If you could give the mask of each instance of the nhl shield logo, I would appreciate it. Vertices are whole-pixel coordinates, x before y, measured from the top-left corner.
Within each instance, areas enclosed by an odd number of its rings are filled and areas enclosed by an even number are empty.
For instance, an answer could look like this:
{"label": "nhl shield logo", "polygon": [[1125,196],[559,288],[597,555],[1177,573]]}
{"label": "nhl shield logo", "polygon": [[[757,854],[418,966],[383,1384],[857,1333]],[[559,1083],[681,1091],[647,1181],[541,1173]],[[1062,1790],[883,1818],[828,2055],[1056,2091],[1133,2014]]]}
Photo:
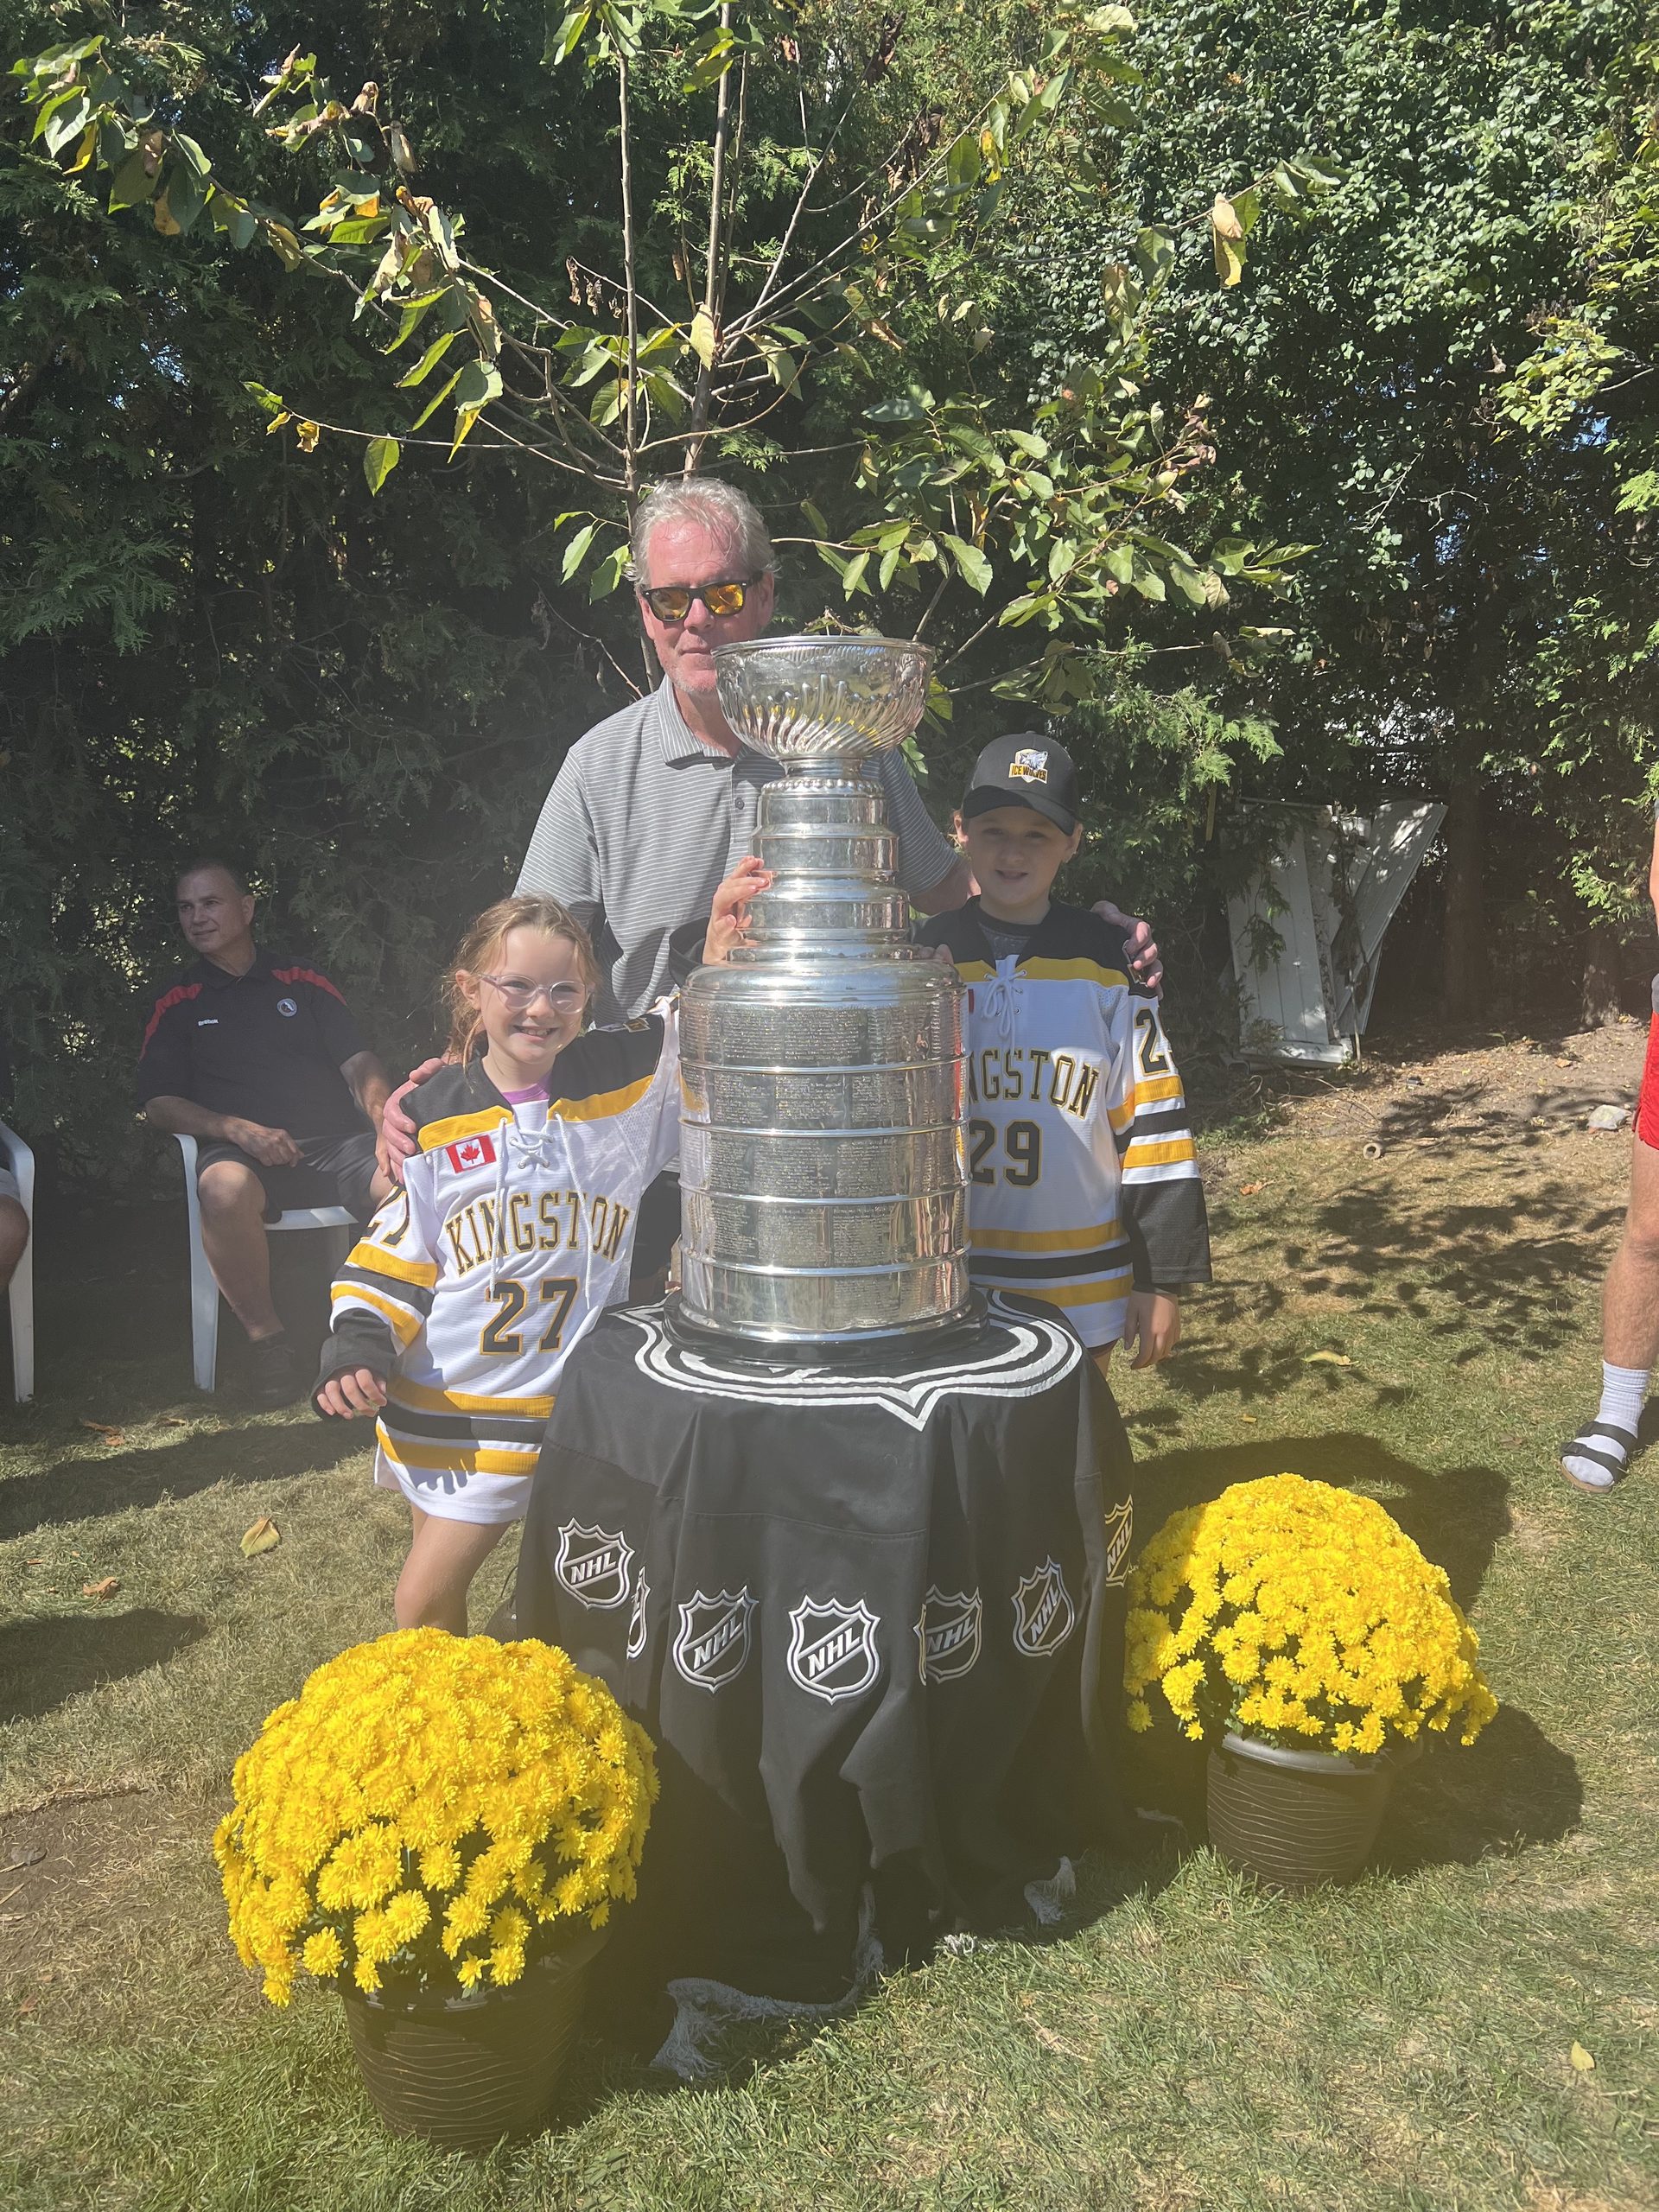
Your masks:
{"label": "nhl shield logo", "polygon": [[1127,1559],[1132,1537],[1133,1525],[1132,1501],[1126,1501],[1107,1514],[1104,1525],[1106,1545],[1106,1568],[1104,1581],[1107,1586],[1122,1585],[1128,1580]]}
{"label": "nhl shield logo", "polygon": [[679,1627],[671,1654],[676,1669],[689,1684],[713,1692],[735,1678],[746,1666],[751,1649],[750,1623],[757,1605],[745,1586],[734,1594],[723,1590],[710,1599],[698,1589],[690,1601],[679,1605]]}
{"label": "nhl shield logo", "polygon": [[646,1610],[649,1596],[649,1585],[642,1574],[636,1586],[633,1603],[629,1621],[625,1655],[629,1661],[639,1657],[645,1649],[648,1632]]}
{"label": "nhl shield logo", "polygon": [[955,1679],[969,1672],[980,1654],[983,1605],[977,1588],[971,1594],[944,1592],[930,1586],[915,1630],[918,1642],[918,1669],[923,1682],[936,1682]]}
{"label": "nhl shield logo", "polygon": [[791,1637],[786,1657],[787,1670],[798,1686],[811,1694],[830,1703],[862,1693],[876,1680],[880,1662],[874,1635],[880,1621],[861,1600],[849,1608],[833,1600],[818,1601],[807,1597],[790,1614]]}
{"label": "nhl shield logo", "polygon": [[1027,1656],[1043,1656],[1062,1647],[1076,1624],[1076,1612],[1060,1567],[1050,1556],[1033,1574],[1020,1580],[1014,1598],[1014,1642],[1017,1649]]}
{"label": "nhl shield logo", "polygon": [[622,1535],[574,1522],[562,1525],[554,1571],[558,1580],[572,1597],[587,1607],[603,1610],[616,1607],[626,1601],[630,1594],[632,1549]]}

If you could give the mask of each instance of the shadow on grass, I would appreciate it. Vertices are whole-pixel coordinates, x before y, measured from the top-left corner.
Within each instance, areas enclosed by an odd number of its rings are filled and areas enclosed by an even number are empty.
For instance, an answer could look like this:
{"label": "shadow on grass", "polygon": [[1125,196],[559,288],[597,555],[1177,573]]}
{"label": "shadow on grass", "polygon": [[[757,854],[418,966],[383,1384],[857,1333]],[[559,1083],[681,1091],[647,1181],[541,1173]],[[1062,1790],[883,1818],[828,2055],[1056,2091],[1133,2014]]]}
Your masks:
{"label": "shadow on grass", "polygon": [[[1567,1290],[1599,1281],[1615,1246],[1622,1209],[1586,1198],[1581,1186],[1558,1177],[1540,1182],[1531,1163],[1519,1160],[1484,1177],[1480,1203],[1460,1194],[1443,1173],[1408,1185],[1356,1188],[1308,1208],[1303,1233],[1285,1236],[1265,1217],[1235,1217],[1224,1202],[1212,1209],[1212,1228],[1232,1237],[1248,1279],[1205,1293],[1203,1322],[1166,1373],[1170,1395],[1198,1399],[1235,1391],[1249,1404],[1277,1395],[1293,1384],[1321,1384],[1332,1397],[1370,1382],[1378,1403],[1399,1403],[1414,1393],[1410,1384],[1369,1376],[1359,1362],[1345,1368],[1309,1363],[1325,1316],[1331,1344],[1339,1344],[1348,1315],[1414,1322],[1451,1364],[1464,1365],[1501,1350],[1544,1357],[1583,1327]],[[1319,1320],[1306,1301],[1319,1301]]]}
{"label": "shadow on grass", "polygon": [[36,1618],[4,1624],[0,1634],[0,1723],[40,1717],[84,1692],[159,1665],[208,1634],[209,1622],[196,1615],[174,1615],[149,1607],[119,1613]]}
{"label": "shadow on grass", "polygon": [[1390,1805],[1375,1863],[1402,1875],[1423,1866],[1446,1864],[1469,1865],[1533,1844],[1558,1841],[1578,1827],[1584,1796],[1575,1761],[1548,1738],[1529,1715],[1516,1707],[1504,1704],[1471,1747],[1442,1741],[1431,1744],[1427,1757],[1402,1775]]}
{"label": "shadow on grass", "polygon": [[0,1541],[42,1528],[192,1495],[222,1482],[251,1484],[327,1470],[363,1450],[369,1439],[353,1424],[305,1421],[276,1427],[252,1426],[194,1435],[150,1448],[116,1451],[100,1457],[63,1461],[0,1484]]}

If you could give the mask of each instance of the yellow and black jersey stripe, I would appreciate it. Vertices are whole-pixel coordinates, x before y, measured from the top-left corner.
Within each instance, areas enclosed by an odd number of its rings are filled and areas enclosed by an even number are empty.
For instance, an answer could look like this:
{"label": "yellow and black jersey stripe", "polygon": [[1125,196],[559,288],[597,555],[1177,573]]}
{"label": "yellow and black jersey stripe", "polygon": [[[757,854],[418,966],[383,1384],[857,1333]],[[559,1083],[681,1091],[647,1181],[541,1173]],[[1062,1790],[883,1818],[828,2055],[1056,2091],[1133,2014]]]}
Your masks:
{"label": "yellow and black jersey stripe", "polygon": [[[605,1120],[626,1112],[642,1102],[651,1089],[661,1059],[664,1040],[664,1017],[655,1013],[626,1027],[594,1029],[581,1033],[558,1055],[549,1075],[550,1117],[576,1123]],[[496,1130],[513,1116],[485,1072],[480,1057],[465,1065],[449,1064],[410,1093],[404,1107],[416,1125],[421,1149],[427,1152]]]}

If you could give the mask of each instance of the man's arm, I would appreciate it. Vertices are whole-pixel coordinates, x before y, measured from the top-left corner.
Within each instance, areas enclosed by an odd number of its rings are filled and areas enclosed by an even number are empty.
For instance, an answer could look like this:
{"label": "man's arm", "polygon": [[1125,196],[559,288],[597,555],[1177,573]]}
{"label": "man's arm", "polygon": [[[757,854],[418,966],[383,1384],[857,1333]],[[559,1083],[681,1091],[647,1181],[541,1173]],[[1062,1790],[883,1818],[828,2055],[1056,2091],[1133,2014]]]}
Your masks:
{"label": "man's arm", "polygon": [[925,890],[911,893],[911,902],[919,912],[928,916],[955,910],[962,906],[975,893],[976,887],[965,856],[959,855],[938,883]]}
{"label": "man's arm", "polygon": [[372,1125],[378,1136],[391,1087],[387,1074],[376,1055],[365,1049],[344,1060],[340,1071],[359,1106]]}
{"label": "man's arm", "polygon": [[263,1164],[278,1166],[301,1165],[302,1157],[293,1138],[284,1129],[270,1128],[242,1118],[216,1113],[181,1096],[162,1094],[146,1100],[142,1109],[149,1124],[162,1132],[231,1143]]}
{"label": "man's arm", "polygon": [[1656,809],[1654,840],[1649,868],[1649,897],[1656,911],[1656,920],[1659,923],[1659,809]]}

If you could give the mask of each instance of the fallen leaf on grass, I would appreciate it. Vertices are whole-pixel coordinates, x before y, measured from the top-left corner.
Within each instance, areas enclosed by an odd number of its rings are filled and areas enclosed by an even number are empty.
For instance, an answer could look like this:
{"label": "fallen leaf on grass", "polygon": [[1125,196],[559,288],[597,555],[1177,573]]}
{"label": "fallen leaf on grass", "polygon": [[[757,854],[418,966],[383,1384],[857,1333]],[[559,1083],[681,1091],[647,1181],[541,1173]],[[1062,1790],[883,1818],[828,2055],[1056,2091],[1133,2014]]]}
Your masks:
{"label": "fallen leaf on grass", "polygon": [[99,1433],[105,1445],[112,1447],[124,1443],[124,1435],[122,1430],[110,1424],[82,1416],[79,1424]]}
{"label": "fallen leaf on grass", "polygon": [[1264,1181],[1254,1181],[1239,1185],[1239,1194],[1246,1196],[1256,1195],[1266,1187]]}
{"label": "fallen leaf on grass", "polygon": [[1241,1412],[1239,1418],[1241,1421],[1252,1425],[1256,1425],[1258,1417],[1252,1414]]}
{"label": "fallen leaf on grass", "polygon": [[1321,1350],[1305,1356],[1306,1363],[1325,1363],[1345,1368],[1352,1364],[1351,1357],[1330,1351]]}
{"label": "fallen leaf on grass", "polygon": [[1571,2045],[1568,2056],[1570,2064],[1576,2072],[1586,2073],[1595,2069],[1596,2062],[1592,2055],[1582,2045],[1576,2041]]}
{"label": "fallen leaf on grass", "polygon": [[242,1535],[240,1546],[243,1555],[250,1558],[275,1548],[281,1541],[280,1533],[274,1521],[267,1516],[260,1516]]}
{"label": "fallen leaf on grass", "polygon": [[186,1417],[168,1414],[161,1417],[162,1425],[183,1427],[189,1427],[189,1422]]}
{"label": "fallen leaf on grass", "polygon": [[82,1596],[102,1601],[112,1597],[121,1587],[118,1579],[112,1575],[83,1585],[81,1592]]}

